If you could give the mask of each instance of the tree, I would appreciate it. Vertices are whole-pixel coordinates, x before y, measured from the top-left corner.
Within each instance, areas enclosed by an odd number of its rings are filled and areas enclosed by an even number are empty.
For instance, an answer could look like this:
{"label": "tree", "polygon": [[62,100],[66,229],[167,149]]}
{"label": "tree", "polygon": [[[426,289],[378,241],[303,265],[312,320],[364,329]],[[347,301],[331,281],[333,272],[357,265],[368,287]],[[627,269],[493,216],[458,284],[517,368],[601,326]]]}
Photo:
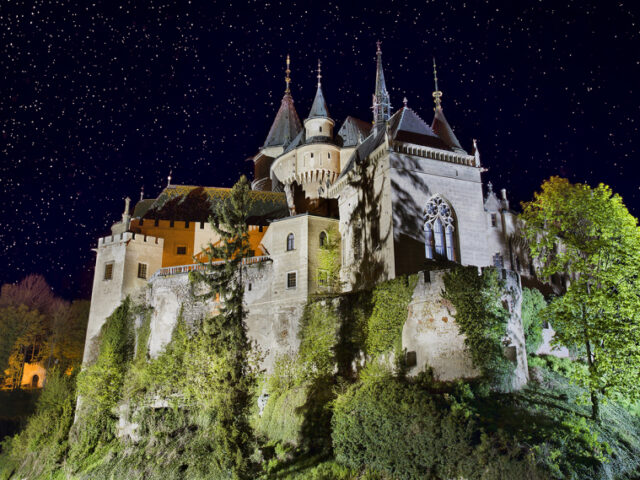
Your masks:
{"label": "tree", "polygon": [[566,276],[567,282],[566,292],[552,301],[545,313],[556,331],[554,342],[581,351],[588,367],[584,369],[573,369],[572,379],[590,391],[593,419],[598,421],[600,398],[621,394],[631,399],[640,397],[640,386],[637,381],[640,371],[640,234],[636,219],[628,212],[620,196],[613,194],[608,186],[601,184],[594,189],[584,184],[572,184],[566,179],[553,177],[543,183],[541,192],[535,194],[533,201],[523,204],[524,229],[533,257],[538,261],[540,274],[546,279],[554,275]]}
{"label": "tree", "polygon": [[251,346],[247,336],[246,318],[247,312],[244,305],[243,258],[249,257],[249,239],[247,221],[251,203],[249,184],[243,175],[232,189],[228,201],[217,204],[215,216],[210,219],[211,227],[221,238],[216,244],[210,243],[206,251],[208,258],[205,272],[192,272],[191,278],[194,282],[206,285],[209,291],[203,297],[213,298],[219,296],[219,314],[205,320],[201,334],[211,356],[216,357],[216,372],[212,379],[215,394],[211,400],[212,413],[215,417],[213,436],[214,456],[220,468],[231,472],[233,479],[250,478],[250,457],[253,440],[253,432],[249,422],[250,409],[255,380],[250,363]]}

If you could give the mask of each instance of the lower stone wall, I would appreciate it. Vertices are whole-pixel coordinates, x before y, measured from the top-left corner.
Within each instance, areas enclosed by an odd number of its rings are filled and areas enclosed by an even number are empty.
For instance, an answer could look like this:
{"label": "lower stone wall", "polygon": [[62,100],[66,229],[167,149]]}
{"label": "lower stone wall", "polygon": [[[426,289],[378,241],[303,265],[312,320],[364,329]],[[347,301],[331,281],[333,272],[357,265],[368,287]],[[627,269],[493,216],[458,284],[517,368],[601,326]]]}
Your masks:
{"label": "lower stone wall", "polygon": [[408,308],[408,317],[402,332],[402,346],[408,353],[409,359],[415,353],[416,364],[409,371],[409,375],[415,375],[424,371],[427,367],[431,367],[434,377],[441,381],[447,381],[463,378],[473,378],[480,375],[480,371],[474,367],[470,355],[464,342],[465,338],[460,332],[455,322],[455,309],[451,303],[443,298],[441,293],[444,289],[443,277],[446,271],[419,272],[419,279],[414,291],[413,297]]}

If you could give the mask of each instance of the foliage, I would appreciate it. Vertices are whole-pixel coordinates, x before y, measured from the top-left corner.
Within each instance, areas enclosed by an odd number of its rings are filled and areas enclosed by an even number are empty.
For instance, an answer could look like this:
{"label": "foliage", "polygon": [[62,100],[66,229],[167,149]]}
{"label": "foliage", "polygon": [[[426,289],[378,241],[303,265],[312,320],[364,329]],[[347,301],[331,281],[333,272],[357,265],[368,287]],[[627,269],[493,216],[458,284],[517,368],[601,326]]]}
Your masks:
{"label": "foliage", "polygon": [[301,362],[312,375],[327,375],[333,372],[336,361],[336,354],[335,349],[338,339],[338,334],[340,326],[340,320],[335,309],[330,300],[322,300],[314,302],[309,302],[306,306],[301,320],[299,333],[300,345],[298,354]]}
{"label": "foliage", "polygon": [[522,294],[522,300],[521,315],[526,344],[527,354],[534,354],[543,342],[542,331],[543,322],[541,313],[547,304],[542,294],[536,289],[531,289],[524,287]]}
{"label": "foliage", "polygon": [[95,362],[87,366],[79,373],[77,386],[80,406],[78,419],[71,433],[71,449],[70,456],[73,463],[81,462],[84,456],[91,453],[102,442],[108,441],[113,438],[116,419],[114,411],[121,397],[127,367],[133,356],[134,339],[131,315],[131,301],[128,296],[105,322],[96,340],[99,345],[99,353]]}
{"label": "foliage", "polygon": [[64,301],[56,297],[53,293],[51,288],[42,275],[32,274],[27,276],[17,284],[3,284],[0,293],[0,307],[25,305],[30,310],[36,310],[47,316],[52,316]]}
{"label": "foliage", "polygon": [[[204,297],[220,296],[219,314],[205,320],[200,340],[206,345],[207,352],[217,359],[215,373],[210,380],[218,392],[212,399],[212,410],[215,415],[215,423],[213,429],[213,451],[217,464],[221,470],[229,470],[234,478],[249,478],[251,468],[249,458],[252,449],[253,433],[248,419],[256,377],[250,366],[250,344],[247,337],[245,320],[247,313],[244,305],[243,258],[249,256],[249,239],[247,221],[251,207],[250,188],[246,177],[242,176],[232,189],[228,201],[218,204],[216,208],[216,217],[209,220],[213,229],[220,237],[219,245],[210,244],[207,250],[208,259],[206,272],[193,272],[192,281],[206,284],[210,290]],[[215,259],[224,259],[223,265],[213,265]]]}
{"label": "foliage", "polygon": [[44,321],[45,317],[36,310],[31,309],[25,305],[16,306],[11,305],[0,308],[0,330],[2,334],[0,338],[0,380],[10,382],[12,386],[17,386],[21,380],[20,376],[22,363],[27,348],[32,346],[36,340],[44,334],[45,330]]}
{"label": "foliage", "polygon": [[577,374],[573,379],[590,390],[593,418],[598,420],[600,398],[621,395],[634,399],[640,398],[640,386],[637,381],[640,371],[640,234],[636,219],[628,212],[620,196],[613,194],[608,186],[601,184],[595,189],[583,184],[571,184],[565,179],[553,177],[543,183],[541,192],[536,193],[533,201],[523,204],[524,210],[522,216],[525,222],[525,234],[531,245],[531,253],[541,266],[540,273],[545,277],[558,274],[566,274],[570,280],[566,293],[551,302],[545,313],[556,331],[554,342],[572,349],[582,349],[589,369],[585,374]]}
{"label": "foliage", "polygon": [[3,479],[13,470],[14,475],[23,478],[36,478],[59,467],[68,449],[68,434],[74,418],[75,396],[75,377],[66,375],[54,368],[48,372],[47,382],[37,403],[35,412],[23,430],[15,436],[7,439],[2,446],[2,450],[6,458],[2,461],[3,467],[0,471]]}
{"label": "foliage", "polygon": [[417,281],[417,276],[400,277],[378,284],[373,290],[373,310],[367,324],[366,349],[368,355],[377,356],[390,351],[395,348],[397,353],[401,347],[402,329],[408,314],[408,305],[411,300]]}
{"label": "foliage", "polygon": [[328,229],[326,239],[324,243],[320,248],[318,256],[318,270],[326,273],[326,286],[330,292],[339,292],[343,289],[340,279],[341,257],[341,251],[340,234],[334,226]]}
{"label": "foliage", "polygon": [[457,267],[447,273],[444,277],[445,290],[442,296],[451,302],[455,308],[455,318],[461,332],[465,337],[465,343],[469,349],[474,365],[479,367],[485,377],[491,382],[494,387],[505,389],[507,379],[514,368],[504,356],[502,339],[505,335],[509,313],[501,301],[502,289],[502,283],[495,269],[485,268],[480,276],[476,267]]}

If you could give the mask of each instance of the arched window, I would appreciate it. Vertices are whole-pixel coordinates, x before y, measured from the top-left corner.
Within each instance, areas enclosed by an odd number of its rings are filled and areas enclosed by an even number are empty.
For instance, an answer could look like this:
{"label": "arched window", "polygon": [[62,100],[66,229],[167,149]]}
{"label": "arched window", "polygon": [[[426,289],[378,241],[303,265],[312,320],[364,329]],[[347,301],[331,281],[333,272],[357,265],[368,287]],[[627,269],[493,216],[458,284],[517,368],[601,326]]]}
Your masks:
{"label": "arched window", "polygon": [[427,204],[425,211],[424,225],[425,239],[425,254],[426,258],[432,259],[437,256],[444,257],[452,261],[457,261],[457,254],[455,248],[455,221],[451,208],[445,200],[436,194]]}
{"label": "arched window", "polygon": [[294,235],[293,233],[289,233],[287,237],[287,251],[290,251],[294,250]]}
{"label": "arched window", "polygon": [[38,383],[39,379],[38,375],[33,375],[31,383],[31,387],[33,388],[37,388],[38,387]]}
{"label": "arched window", "polygon": [[326,243],[327,239],[327,235],[326,232],[322,231],[319,236],[319,241],[320,247],[323,247]]}

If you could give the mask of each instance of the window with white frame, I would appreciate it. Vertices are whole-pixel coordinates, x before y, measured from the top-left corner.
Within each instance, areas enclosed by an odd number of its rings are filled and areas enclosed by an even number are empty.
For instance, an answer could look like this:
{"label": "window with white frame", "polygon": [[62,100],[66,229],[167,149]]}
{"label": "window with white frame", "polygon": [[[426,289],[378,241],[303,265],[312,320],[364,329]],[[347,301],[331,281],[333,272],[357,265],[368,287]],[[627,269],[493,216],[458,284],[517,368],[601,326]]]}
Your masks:
{"label": "window with white frame", "polygon": [[437,257],[445,257],[452,261],[456,261],[457,257],[455,245],[455,221],[452,210],[448,203],[440,196],[436,195],[429,200],[425,209],[424,225],[425,241],[425,254],[426,258],[433,259]]}
{"label": "window with white frame", "polygon": [[288,272],[287,275],[287,289],[295,289],[297,286],[297,272],[293,271],[295,272]]}

